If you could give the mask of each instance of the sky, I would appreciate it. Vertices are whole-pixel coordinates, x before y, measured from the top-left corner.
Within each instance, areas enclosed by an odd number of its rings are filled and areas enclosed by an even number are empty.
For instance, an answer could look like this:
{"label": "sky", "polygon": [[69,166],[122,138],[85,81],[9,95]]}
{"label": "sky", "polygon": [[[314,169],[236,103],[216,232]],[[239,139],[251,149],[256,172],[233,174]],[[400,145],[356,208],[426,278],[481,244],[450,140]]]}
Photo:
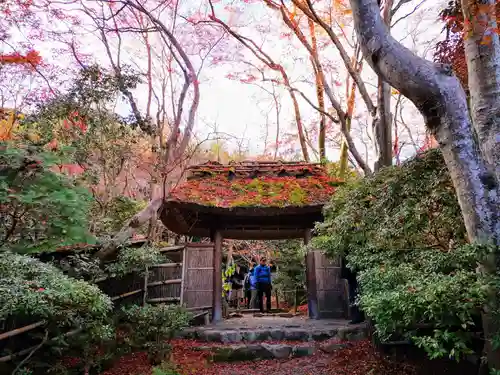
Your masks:
{"label": "sky", "polygon": [[[266,122],[265,117],[257,104],[259,99],[268,96],[259,89],[226,79],[214,78],[209,85],[204,85],[202,91],[203,100],[200,106],[200,112],[203,121],[209,123],[217,123],[221,131],[232,132],[240,136],[244,132],[245,136],[250,138],[250,144],[252,152],[262,151],[263,145],[263,126]],[[432,60],[432,50],[428,47],[431,40],[433,45],[441,35],[442,24],[437,21],[437,16],[443,2],[428,1],[411,16],[398,22],[392,32],[395,38],[399,40],[406,46],[422,56]],[[290,41],[277,41],[276,48],[271,51],[273,57],[292,68],[286,70],[294,77],[300,77],[304,70],[310,70],[307,60],[307,55],[303,53],[306,63],[301,64],[292,62],[289,54],[285,52]],[[415,133],[419,133],[423,142],[423,119],[411,103],[406,103],[404,111],[409,125],[416,129]],[[284,92],[282,98],[284,121],[291,129],[295,127],[292,116],[292,104]],[[347,74],[335,49],[331,48],[325,52],[337,65],[342,78]],[[401,8],[394,18],[396,20],[412,12],[421,1],[413,1]],[[301,101],[301,106],[305,120],[317,117],[315,111],[309,108],[305,101]],[[367,82],[375,82],[375,75],[369,68],[365,67],[363,76]],[[365,108],[362,102],[357,100],[358,114],[363,114],[366,119]],[[328,153],[331,159],[338,158],[338,152],[331,147]],[[303,86],[303,90],[308,93],[310,98],[314,100],[314,93],[311,88]],[[277,16],[273,19],[273,24],[281,24]],[[368,85],[368,89],[375,95],[375,87]],[[338,90],[344,93],[346,85],[342,85]],[[296,41],[292,44],[299,50],[300,46]],[[340,80],[345,83],[345,78]],[[392,103],[394,108],[395,99]]]}
{"label": "sky", "polygon": [[[259,87],[227,78],[227,75],[249,70],[245,61],[256,64],[258,60],[234,41],[230,39],[222,41],[212,52],[221,56],[226,63],[212,64],[206,62],[199,78],[201,98],[196,121],[195,132],[198,138],[202,139],[215,130],[230,136],[226,146],[234,150],[241,142],[251,155],[263,153],[267,131],[268,144],[276,135],[275,111],[271,95]],[[281,36],[289,31],[279,18],[279,14],[259,4],[232,0],[233,9],[229,11],[226,3],[217,3],[216,14],[244,35],[256,41],[276,61],[285,67],[294,87],[301,89],[311,100],[315,101],[314,87],[310,84],[312,72],[306,51],[295,38]],[[441,36],[442,25],[437,19],[439,10],[446,1],[427,0],[422,5],[420,0],[414,0],[400,8],[393,20],[401,19],[392,30],[393,36],[421,56],[432,59],[431,47]],[[345,103],[345,83],[347,74],[337,51],[331,44],[326,43],[320,54],[333,63],[330,70],[331,82],[341,83],[332,85],[340,101]],[[352,131],[356,138],[359,150],[373,160],[373,149],[366,130],[366,109],[360,99],[356,101],[356,112],[362,120],[354,122]],[[281,107],[280,118],[280,140],[285,140],[287,134],[296,133],[292,104],[288,94],[282,87],[277,89]],[[82,52],[93,56],[96,61],[106,65],[108,61],[104,48],[88,26],[78,39]],[[144,67],[145,59],[144,50],[136,35],[126,36],[122,59],[132,61],[136,66]],[[403,116],[418,142],[423,142],[423,118],[407,100],[403,107]],[[207,35],[192,35],[182,28],[178,34],[179,39],[188,50]],[[304,100],[299,99],[303,118],[306,125],[317,121],[318,115]],[[364,64],[363,77],[371,94],[375,95],[376,75]],[[181,4],[180,14],[195,17],[200,9],[192,5],[198,2],[189,0]],[[145,86],[139,86],[134,95],[144,109],[146,99]],[[338,149],[331,143],[327,150],[327,155],[332,161],[338,158]],[[116,108],[118,112],[125,113],[129,111],[129,104],[121,101]],[[346,35],[352,33],[352,26],[347,19],[344,28]],[[219,32],[211,29],[207,37],[211,38]],[[197,67],[200,63],[199,58],[192,56],[193,62]],[[409,155],[414,151],[414,147],[410,146],[404,152]],[[270,84],[258,82],[263,87],[270,90]],[[299,153],[298,142],[295,142],[295,152]],[[50,59],[49,54],[42,52],[42,56]],[[328,40],[321,35],[319,40]],[[394,111],[395,100],[391,100]],[[56,48],[52,41],[50,48]],[[406,136],[402,135],[403,143]],[[255,29],[265,30],[260,32]]]}

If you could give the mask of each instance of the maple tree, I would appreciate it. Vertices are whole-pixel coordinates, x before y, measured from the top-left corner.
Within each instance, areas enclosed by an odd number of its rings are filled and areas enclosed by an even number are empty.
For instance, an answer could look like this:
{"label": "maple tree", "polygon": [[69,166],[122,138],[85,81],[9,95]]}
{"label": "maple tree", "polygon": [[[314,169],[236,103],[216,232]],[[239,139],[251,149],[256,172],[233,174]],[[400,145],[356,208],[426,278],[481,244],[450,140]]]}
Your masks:
{"label": "maple tree", "polygon": [[[441,19],[445,24],[446,36],[444,40],[437,43],[434,57],[436,61],[444,64],[448,64],[452,66],[453,70],[463,85],[465,90],[468,91],[468,80],[467,61],[465,53],[464,38],[467,38],[467,30],[463,29],[471,21],[465,21],[460,1],[453,0],[448,2],[448,5],[441,11],[439,15]],[[492,10],[488,5],[484,5],[485,9],[480,9],[479,11],[490,13]],[[497,19],[500,9],[500,2],[495,5],[496,9]],[[491,40],[491,36],[487,36],[482,42],[488,44]]]}

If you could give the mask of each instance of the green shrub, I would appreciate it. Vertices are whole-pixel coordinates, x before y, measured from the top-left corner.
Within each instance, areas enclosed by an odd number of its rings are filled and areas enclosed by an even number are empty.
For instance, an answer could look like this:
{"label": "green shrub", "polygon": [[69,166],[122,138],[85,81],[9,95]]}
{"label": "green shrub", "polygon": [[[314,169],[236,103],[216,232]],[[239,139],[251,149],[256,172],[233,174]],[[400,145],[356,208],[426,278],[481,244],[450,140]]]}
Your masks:
{"label": "green shrub", "polygon": [[147,202],[141,200],[137,200],[124,196],[118,196],[111,199],[103,209],[97,202],[93,205],[91,213],[93,224],[93,232],[100,237],[108,236],[113,234],[120,230],[126,222],[147,205]]}
{"label": "green shrub", "polygon": [[[367,313],[376,323],[377,334],[386,339],[391,336],[410,337],[433,357],[448,355],[457,358],[471,351],[471,331],[481,330],[478,324],[481,306],[485,300],[485,286],[477,280],[475,270],[479,256],[477,249],[467,244],[465,227],[450,177],[439,150],[432,150],[398,167],[387,168],[372,176],[340,187],[324,210],[325,221],[317,225],[318,237],[313,240],[313,246],[324,249],[330,257],[346,256],[349,267],[358,271],[361,289],[360,304]],[[424,333],[416,328],[429,325],[434,328]]]}
{"label": "green shrub", "polygon": [[[112,301],[95,286],[83,281],[70,278],[54,267],[27,256],[6,252],[0,252],[0,321],[12,322],[23,325],[40,321],[44,321],[43,329],[46,340],[43,348],[34,355],[26,365],[31,364],[35,368],[41,366],[48,366],[53,363],[64,354],[78,353],[83,363],[88,363],[99,345],[108,340],[114,338],[114,330],[109,321],[109,315],[112,310]],[[39,343],[41,339],[39,330],[27,333],[26,339]],[[66,333],[75,330],[72,335],[65,337]]]}
{"label": "green shrub", "polygon": [[177,332],[187,327],[192,315],[181,306],[160,304],[158,305],[133,306],[122,308],[122,327],[126,329],[127,334],[127,338],[131,347],[139,349],[147,349],[151,360],[154,364],[158,364],[164,361],[170,350],[169,340],[171,340]]}
{"label": "green shrub", "polygon": [[114,262],[106,266],[106,272],[113,277],[120,277],[132,272],[144,273],[147,267],[150,267],[156,264],[170,262],[161,254],[157,248],[151,247],[142,247],[140,248],[126,248],[121,250],[118,255],[118,259]]}
{"label": "green shrub", "polygon": [[163,362],[160,366],[155,366],[152,371],[152,375],[180,375],[178,371],[176,370],[175,366],[167,362]]}
{"label": "green shrub", "polygon": [[[275,277],[273,277],[273,287],[279,292],[283,292],[282,299],[291,307],[296,301],[299,306],[305,296],[305,260],[306,250],[301,241],[269,241],[267,247],[274,249],[276,254],[273,258],[277,265],[277,272]],[[297,296],[297,301],[294,300]]]}
{"label": "green shrub", "polygon": [[56,247],[80,243],[91,243],[93,239],[88,232],[88,215],[91,199],[91,195],[72,178],[56,171],[58,166],[71,163],[71,149],[63,149],[58,152],[47,151],[38,146],[12,141],[0,142],[0,246],[19,252],[36,252],[48,250],[52,250]]}

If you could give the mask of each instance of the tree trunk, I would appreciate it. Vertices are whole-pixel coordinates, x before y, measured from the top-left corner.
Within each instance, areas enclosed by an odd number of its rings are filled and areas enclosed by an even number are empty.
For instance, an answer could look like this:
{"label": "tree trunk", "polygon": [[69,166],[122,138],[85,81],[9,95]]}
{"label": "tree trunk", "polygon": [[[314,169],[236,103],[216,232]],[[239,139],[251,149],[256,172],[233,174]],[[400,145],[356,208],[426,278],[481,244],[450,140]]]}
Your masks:
{"label": "tree trunk", "polygon": [[96,256],[103,260],[114,254],[119,246],[127,242],[133,234],[135,230],[145,224],[151,218],[159,214],[163,201],[163,197],[150,201],[149,205],[137,214],[114,236],[112,240],[96,253]]}
{"label": "tree trunk", "polygon": [[[377,153],[376,159],[374,165],[374,171],[377,171],[384,167],[392,165],[392,132],[391,99],[390,85],[388,84],[379,76],[378,80],[377,99],[377,114],[373,122],[373,130],[376,153]],[[381,15],[383,20],[387,27],[388,33],[390,33],[391,11],[393,0],[384,0],[381,5]]]}
{"label": "tree trunk", "polygon": [[[500,43],[497,29],[495,0],[462,0],[462,10],[466,21],[464,30],[467,36],[464,41],[464,45],[468,71],[468,83],[470,94],[471,115],[483,156],[490,168],[496,176],[497,184],[500,180]],[[500,334],[500,323],[491,311],[498,311],[500,307],[497,290],[492,290],[489,304],[483,315],[483,326],[485,338],[485,353],[490,368],[500,369],[500,351],[493,349],[492,339]],[[487,264],[483,264],[481,271],[494,274],[498,265],[493,256]]]}
{"label": "tree trunk", "polygon": [[379,171],[381,168],[392,165],[392,135],[391,131],[392,127],[392,117],[390,111],[390,87],[384,80],[379,77],[378,79],[377,100],[377,115],[374,119],[373,124],[373,129],[375,148],[377,154],[374,166],[374,172]]}
{"label": "tree trunk", "polygon": [[500,66],[500,41],[497,28],[495,5],[496,0],[462,0],[462,9],[465,20],[469,20],[464,31],[468,34],[464,41],[464,45],[468,70],[468,85],[470,90],[471,116],[477,133],[480,146],[485,158],[500,181]]}
{"label": "tree trunk", "polygon": [[[352,118],[354,114],[356,93],[356,82],[353,80],[348,96],[346,118],[346,129],[349,133],[351,129]],[[343,138],[340,150],[340,159],[339,163],[340,177],[344,178],[347,172],[348,168],[348,146],[345,138]],[[360,52],[359,45],[357,45],[355,53],[352,59],[352,63],[359,75],[362,69],[362,62],[359,62]]]}
{"label": "tree trunk", "polygon": [[[468,111],[466,95],[458,79],[454,76],[450,67],[436,64],[418,57],[391,37],[381,17],[376,0],[350,0],[357,35],[363,51],[364,57],[378,75],[412,101],[424,116],[427,128],[439,143],[453,182],[469,239],[472,243],[491,243],[498,248],[500,241],[500,220],[497,213],[500,203],[499,183],[495,175],[489,169],[488,160],[495,156],[485,157],[479,152],[472,123]],[[490,303],[485,308],[486,314],[483,327],[488,340],[497,328],[491,325]],[[485,271],[495,273],[500,257],[497,250],[482,266]],[[500,356],[492,349],[491,345],[487,345],[487,355],[490,367],[500,368]],[[483,136],[489,142],[495,142],[496,135],[488,131],[493,140]],[[478,84],[474,90],[480,90],[485,87]],[[497,95],[493,95],[494,100],[498,100]],[[481,73],[487,73],[485,67]],[[495,75],[495,71],[489,73]],[[492,290],[493,296],[496,291]]]}
{"label": "tree trunk", "polygon": [[315,26],[314,22],[310,19],[308,19],[308,23],[309,29],[311,36],[311,43],[312,51],[315,56],[310,58],[314,71],[315,75],[316,91],[318,102],[318,106],[321,111],[319,114],[320,118],[319,127],[318,143],[320,162],[323,163],[326,161],[326,117],[324,114],[325,110],[324,89],[323,84],[323,80],[315,65],[315,58],[318,59],[318,51],[316,33]]}

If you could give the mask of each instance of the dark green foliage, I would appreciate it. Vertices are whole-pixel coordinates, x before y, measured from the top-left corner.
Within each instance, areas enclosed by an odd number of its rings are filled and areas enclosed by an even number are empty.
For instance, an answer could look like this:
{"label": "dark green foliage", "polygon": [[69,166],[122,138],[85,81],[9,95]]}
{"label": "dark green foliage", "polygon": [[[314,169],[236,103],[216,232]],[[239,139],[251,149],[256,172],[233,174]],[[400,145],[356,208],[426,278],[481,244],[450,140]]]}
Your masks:
{"label": "dark green foliage", "polygon": [[[469,331],[480,330],[477,324],[481,306],[485,298],[485,288],[477,279],[475,271],[478,258],[477,249],[466,244],[466,234],[460,210],[451,180],[439,150],[432,150],[398,167],[386,168],[372,177],[363,179],[340,188],[325,209],[325,221],[317,226],[319,237],[314,240],[314,245],[326,250],[330,256],[346,255],[350,267],[358,270],[362,293],[360,303],[369,316],[375,320],[378,333],[382,338],[408,336],[427,350],[431,357],[447,355],[458,357],[469,351],[470,338]],[[430,324],[435,330],[422,335],[416,328]]]}
{"label": "dark green foliage", "polygon": [[[41,321],[46,322],[43,326],[19,337],[17,350],[25,349],[31,345],[37,345],[45,338],[46,342],[41,349],[34,354],[26,365],[37,373],[47,373],[47,368],[54,365],[60,355],[75,353],[85,362],[89,360],[97,345],[114,337],[113,327],[108,319],[113,307],[110,298],[105,295],[94,285],[67,277],[61,271],[54,267],[27,256],[3,251],[0,255],[0,324],[17,327]],[[72,335],[65,338],[63,335],[78,328]],[[12,346],[8,346],[0,355],[6,355],[7,349],[12,350]],[[13,362],[21,360],[22,357]]]}
{"label": "dark green foliage", "polygon": [[141,349],[147,349],[149,353],[151,362],[155,364],[160,364],[166,359],[170,349],[169,340],[171,340],[177,332],[187,327],[193,314],[187,312],[182,306],[161,304],[157,305],[133,306],[126,308],[122,308],[121,326],[127,333],[126,339],[132,348]]}
{"label": "dark green foliage", "polygon": [[170,262],[155,248],[151,247],[142,247],[140,248],[126,248],[121,250],[118,255],[118,259],[114,262],[106,266],[106,272],[112,277],[120,277],[130,273],[135,272],[140,274],[144,273],[147,268],[157,264]]}
{"label": "dark green foliage", "polygon": [[73,244],[91,242],[92,238],[87,231],[88,225],[87,219],[91,200],[89,193],[72,178],[57,172],[57,166],[67,163],[71,155],[68,150],[57,153],[46,151],[38,146],[20,143],[13,141],[8,141],[0,144],[0,247],[8,248],[20,252],[30,252],[52,250],[56,247]]}
{"label": "dark green foliage", "polygon": [[107,107],[115,102],[119,98],[123,98],[122,90],[130,90],[135,88],[140,81],[140,76],[130,69],[125,68],[119,77],[112,73],[97,65],[93,65],[81,70],[66,93],[58,96],[52,100],[39,105],[35,116],[27,119],[28,122],[37,123],[41,129],[48,131],[44,133],[52,137],[51,131],[53,123],[63,118],[76,111],[87,120],[101,116],[105,113],[113,118],[114,121],[126,124],[134,129],[138,124],[137,119],[123,118],[106,110]]}
{"label": "dark green foliage", "polygon": [[[290,307],[295,303],[301,304],[305,294],[305,250],[301,241],[295,240],[289,241],[269,241],[267,246],[273,249],[276,255],[274,260],[277,265],[277,274],[273,281],[273,285],[276,290],[283,292],[283,297]],[[297,292],[297,301],[295,301],[295,292]]]}
{"label": "dark green foliage", "polygon": [[1,252],[0,257],[0,320],[13,316],[19,317],[27,316],[33,319],[45,319],[59,327],[85,326],[87,322],[93,322],[104,318],[110,310],[112,305],[110,299],[101,293],[97,287],[90,284],[67,277],[59,270],[51,265],[45,264],[33,258],[8,252]]}
{"label": "dark green foliage", "polygon": [[123,196],[118,196],[111,199],[106,205],[106,207],[102,207],[102,203],[95,202],[91,214],[93,223],[92,224],[92,232],[100,237],[106,236],[115,233],[121,229],[126,222],[142,209],[148,204],[144,201],[135,200],[131,198]]}

